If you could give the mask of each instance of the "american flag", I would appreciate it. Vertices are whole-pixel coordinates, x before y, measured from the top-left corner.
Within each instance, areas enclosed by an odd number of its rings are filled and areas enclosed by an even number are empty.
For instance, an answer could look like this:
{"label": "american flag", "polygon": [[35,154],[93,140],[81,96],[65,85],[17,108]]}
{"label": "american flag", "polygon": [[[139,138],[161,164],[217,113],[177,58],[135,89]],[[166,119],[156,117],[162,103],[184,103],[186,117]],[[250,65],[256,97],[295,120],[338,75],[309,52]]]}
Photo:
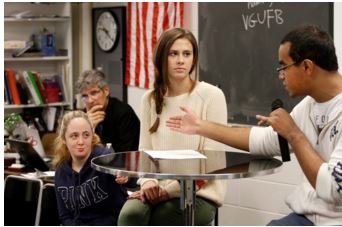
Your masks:
{"label": "american flag", "polygon": [[126,156],[126,160],[125,161],[126,165],[126,169],[130,171],[137,171],[139,166],[140,157],[140,153],[138,152],[128,152]]}
{"label": "american flag", "polygon": [[176,27],[183,27],[183,19],[184,3],[168,2],[142,2],[136,3],[130,2],[128,5],[128,14],[127,21],[128,25],[127,34],[126,65],[125,84],[128,85],[144,88],[151,88],[154,80],[154,69],[152,57],[154,48],[159,37],[165,29]]}

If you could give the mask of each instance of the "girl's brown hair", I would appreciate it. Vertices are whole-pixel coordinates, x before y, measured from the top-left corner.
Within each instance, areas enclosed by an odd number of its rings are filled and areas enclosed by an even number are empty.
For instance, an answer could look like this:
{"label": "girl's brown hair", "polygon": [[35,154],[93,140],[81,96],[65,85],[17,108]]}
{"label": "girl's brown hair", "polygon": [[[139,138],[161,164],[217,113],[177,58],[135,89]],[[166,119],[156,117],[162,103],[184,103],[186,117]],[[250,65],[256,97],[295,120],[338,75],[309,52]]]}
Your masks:
{"label": "girl's brown hair", "polygon": [[154,50],[153,57],[153,61],[155,68],[155,74],[154,89],[151,94],[151,98],[155,99],[157,118],[149,130],[151,134],[157,131],[159,124],[159,116],[162,112],[164,101],[164,96],[166,93],[168,85],[169,87],[168,70],[168,59],[169,51],[174,42],[178,39],[187,39],[192,44],[193,50],[193,61],[192,66],[190,70],[190,75],[195,69],[195,79],[189,92],[191,92],[195,86],[197,78],[198,51],[197,42],[193,34],[189,30],[181,28],[173,28],[164,32],[160,37],[158,41]]}
{"label": "girl's brown hair", "polygon": [[[76,118],[82,118],[86,120],[89,124],[93,132],[93,126],[88,117],[87,114],[82,111],[70,111],[64,115],[60,123],[58,131],[58,135],[55,141],[54,147],[55,153],[53,164],[57,168],[64,160],[71,161],[71,156],[69,152],[65,143],[65,134],[68,127],[71,121],[72,120]],[[100,144],[100,139],[94,132],[93,134],[92,143],[92,147],[96,144]]]}

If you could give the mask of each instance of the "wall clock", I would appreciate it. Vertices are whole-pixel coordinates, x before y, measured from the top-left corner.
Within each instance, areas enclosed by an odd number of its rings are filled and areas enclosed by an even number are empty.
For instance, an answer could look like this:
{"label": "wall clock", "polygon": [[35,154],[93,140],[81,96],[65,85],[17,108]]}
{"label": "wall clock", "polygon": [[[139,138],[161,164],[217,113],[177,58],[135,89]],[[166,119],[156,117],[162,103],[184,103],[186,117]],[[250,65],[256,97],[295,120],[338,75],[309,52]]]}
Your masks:
{"label": "wall clock", "polygon": [[110,95],[119,99],[125,102],[127,101],[127,87],[124,83],[126,51],[126,7],[106,7],[102,8],[92,8],[92,35],[93,63],[92,67],[95,69],[100,69],[106,74],[106,80],[109,84],[110,90]]}
{"label": "wall clock", "polygon": [[117,42],[119,33],[118,27],[118,23],[114,15],[109,11],[105,11],[100,14],[100,15],[97,20],[96,25],[95,31],[96,35],[96,40],[98,45],[101,50],[106,51],[110,51],[113,49]]}

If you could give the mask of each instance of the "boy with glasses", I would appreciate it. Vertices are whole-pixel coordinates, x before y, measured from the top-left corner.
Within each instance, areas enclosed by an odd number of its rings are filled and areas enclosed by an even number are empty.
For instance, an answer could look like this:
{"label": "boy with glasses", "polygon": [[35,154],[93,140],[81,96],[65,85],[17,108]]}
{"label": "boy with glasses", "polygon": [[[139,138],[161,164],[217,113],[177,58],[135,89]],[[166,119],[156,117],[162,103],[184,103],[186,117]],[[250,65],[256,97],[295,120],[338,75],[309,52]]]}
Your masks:
{"label": "boy with glasses", "polygon": [[105,76],[103,72],[98,70],[85,70],[80,76],[76,84],[78,92],[81,93],[81,98],[85,105],[87,114],[95,129],[96,134],[100,137],[102,144],[111,143],[115,152],[133,151],[138,149],[140,128],[140,121],[132,108],[127,104],[114,97],[109,97],[110,91],[109,86],[105,79]]}
{"label": "boy with glasses", "polygon": [[213,123],[199,119],[189,108],[181,107],[186,115],[171,117],[167,122],[167,126],[173,130],[189,134],[199,134],[240,149],[247,150],[254,154],[270,156],[280,155],[277,133],[286,139],[295,155],[305,176],[302,183],[298,185],[296,189],[286,200],[287,204],[294,212],[278,220],[271,221],[268,225],[341,225],[342,221],[342,78],[338,70],[338,64],[334,44],[330,36],[315,25],[306,25],[298,28],[288,33],[281,42],[278,53],[281,67],[277,69],[281,81],[291,97],[306,96],[289,114],[282,108],[275,109],[269,116],[256,115],[260,125],[265,123],[270,127],[233,128]]}

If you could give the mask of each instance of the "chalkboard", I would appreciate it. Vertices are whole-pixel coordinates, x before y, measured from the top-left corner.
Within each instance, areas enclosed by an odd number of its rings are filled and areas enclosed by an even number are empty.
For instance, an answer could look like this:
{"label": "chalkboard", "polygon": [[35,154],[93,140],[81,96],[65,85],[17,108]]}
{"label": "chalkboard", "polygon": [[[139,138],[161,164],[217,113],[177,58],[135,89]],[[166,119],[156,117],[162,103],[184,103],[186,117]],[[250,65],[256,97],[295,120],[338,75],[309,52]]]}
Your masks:
{"label": "chalkboard", "polygon": [[333,35],[333,3],[261,3],[208,3],[200,2],[199,7],[199,76],[200,80],[219,86],[225,94],[227,100],[229,123],[250,124],[256,124],[255,114],[262,114],[268,115],[271,110],[271,104],[274,99],[279,98],[283,100],[285,108],[289,111],[304,97],[290,98],[279,79],[275,69],[279,66],[278,61],[278,50],[281,40],[285,34],[299,25],[304,24],[317,24]]}

